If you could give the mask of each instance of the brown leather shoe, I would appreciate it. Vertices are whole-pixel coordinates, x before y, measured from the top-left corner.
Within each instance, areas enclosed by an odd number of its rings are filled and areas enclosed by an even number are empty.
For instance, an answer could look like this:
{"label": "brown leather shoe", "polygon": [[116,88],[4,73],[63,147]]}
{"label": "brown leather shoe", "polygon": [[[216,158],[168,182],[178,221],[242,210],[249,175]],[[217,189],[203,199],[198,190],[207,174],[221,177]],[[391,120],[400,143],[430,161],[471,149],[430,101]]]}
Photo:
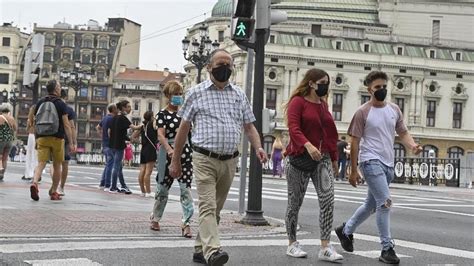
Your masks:
{"label": "brown leather shoe", "polygon": [[160,227],[159,222],[153,221],[151,221],[150,228],[152,230],[156,231],[160,231]]}

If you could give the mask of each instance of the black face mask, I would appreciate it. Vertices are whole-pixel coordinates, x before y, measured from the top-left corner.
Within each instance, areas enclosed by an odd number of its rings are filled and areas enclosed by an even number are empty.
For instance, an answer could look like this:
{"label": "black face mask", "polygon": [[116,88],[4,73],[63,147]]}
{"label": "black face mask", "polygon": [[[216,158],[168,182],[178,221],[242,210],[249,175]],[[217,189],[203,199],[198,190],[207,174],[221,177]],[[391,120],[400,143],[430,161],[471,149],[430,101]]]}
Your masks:
{"label": "black face mask", "polygon": [[213,76],[216,80],[220,82],[224,82],[228,81],[232,73],[230,66],[226,65],[222,65],[215,68],[213,68],[211,72]]}
{"label": "black face mask", "polygon": [[322,97],[326,96],[328,92],[328,89],[329,85],[327,84],[315,84],[317,85],[317,89],[316,87],[315,91],[317,95],[317,96]]}
{"label": "black face mask", "polygon": [[374,96],[377,101],[384,101],[386,97],[387,93],[387,89],[385,88],[381,88],[383,89],[379,89],[374,92]]}

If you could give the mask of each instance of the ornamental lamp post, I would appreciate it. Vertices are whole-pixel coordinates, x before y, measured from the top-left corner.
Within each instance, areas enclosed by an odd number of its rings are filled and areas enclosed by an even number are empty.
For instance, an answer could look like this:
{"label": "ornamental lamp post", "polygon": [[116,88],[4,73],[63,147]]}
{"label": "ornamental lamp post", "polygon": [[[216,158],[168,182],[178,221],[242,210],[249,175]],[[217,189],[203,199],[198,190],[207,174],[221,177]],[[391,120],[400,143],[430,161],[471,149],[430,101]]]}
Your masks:
{"label": "ornamental lamp post", "polygon": [[201,72],[204,67],[208,62],[210,54],[221,45],[215,40],[214,42],[210,39],[208,31],[208,27],[203,23],[199,28],[199,40],[195,38],[191,41],[185,36],[182,42],[182,46],[184,58],[191,63],[194,64],[197,70],[197,83],[201,83]]}

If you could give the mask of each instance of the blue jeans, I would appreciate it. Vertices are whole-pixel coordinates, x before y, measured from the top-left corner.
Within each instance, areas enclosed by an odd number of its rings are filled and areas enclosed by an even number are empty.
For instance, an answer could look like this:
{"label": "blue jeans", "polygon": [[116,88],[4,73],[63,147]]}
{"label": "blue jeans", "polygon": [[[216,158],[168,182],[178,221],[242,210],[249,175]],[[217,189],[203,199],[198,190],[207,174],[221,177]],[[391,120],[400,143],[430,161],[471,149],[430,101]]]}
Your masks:
{"label": "blue jeans", "polygon": [[347,161],[346,158],[339,158],[338,163],[339,168],[340,166],[340,171],[338,177],[338,179],[344,180],[345,178],[346,169],[346,165]]}
{"label": "blue jeans", "polygon": [[110,187],[111,185],[111,178],[113,166],[113,156],[112,149],[108,147],[104,146],[103,149],[103,153],[106,157],[106,161],[104,169],[100,183],[100,186],[106,187]]}
{"label": "blue jeans", "polygon": [[364,204],[359,207],[346,224],[344,228],[344,234],[349,235],[354,233],[357,227],[365,221],[371,214],[376,213],[376,221],[379,232],[380,240],[384,250],[388,250],[393,245],[390,232],[390,210],[392,203],[391,197],[390,196],[389,185],[394,176],[394,171],[393,167],[388,167],[378,160],[370,160],[365,162],[360,163],[360,167],[361,171],[364,176],[368,186],[368,193]]}
{"label": "blue jeans", "polygon": [[124,154],[124,149],[111,149],[111,152],[113,156],[113,163],[112,178],[112,182],[110,188],[113,189],[117,189],[117,179],[119,179],[122,188],[127,188],[127,187],[125,183],[122,170],[122,166]]}

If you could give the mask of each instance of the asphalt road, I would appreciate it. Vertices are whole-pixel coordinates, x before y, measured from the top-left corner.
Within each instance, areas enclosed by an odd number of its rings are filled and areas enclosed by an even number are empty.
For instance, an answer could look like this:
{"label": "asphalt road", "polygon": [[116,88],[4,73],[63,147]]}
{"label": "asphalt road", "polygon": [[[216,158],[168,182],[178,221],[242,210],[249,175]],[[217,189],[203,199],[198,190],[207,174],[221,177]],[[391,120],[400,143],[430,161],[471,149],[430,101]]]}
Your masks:
{"label": "asphalt road", "polygon": [[[395,240],[397,251],[404,265],[431,265],[435,264],[474,265],[474,192],[464,190],[460,193],[447,192],[440,188],[436,191],[414,190],[414,186],[407,188],[392,188],[392,199],[394,204],[391,221],[392,235]],[[0,231],[0,265],[46,265],[41,263],[58,263],[49,265],[193,265],[191,259],[193,242],[171,237],[156,237],[156,235],[133,235],[126,232],[122,235],[107,235],[92,237],[65,237],[50,238],[46,237],[4,236]],[[300,213],[298,238],[309,255],[307,259],[296,259],[285,256],[287,241],[284,233],[270,236],[257,234],[249,235],[242,234],[229,237],[224,235],[222,242],[224,249],[230,253],[229,265],[322,265],[327,263],[316,260],[319,247],[318,203],[315,190],[311,183]],[[334,234],[332,239],[336,248],[345,258],[343,265],[379,265],[378,258],[380,252],[374,215],[359,228],[355,238],[355,252],[351,254],[342,251]],[[264,215],[277,220],[284,220],[286,205],[286,180],[265,178],[263,182],[263,196],[262,200]],[[337,183],[334,223],[334,227],[345,221],[365,199],[366,187],[353,188],[346,184]],[[101,169],[96,167],[71,166],[69,185],[83,187],[98,187]],[[224,208],[233,211],[238,211],[239,179],[237,175]],[[137,169],[125,169],[124,173],[128,186],[138,194]],[[23,165],[19,163],[14,163],[9,166],[8,173],[19,178]],[[117,197],[101,191],[97,190],[97,197],[117,204]],[[179,198],[179,189],[175,184],[170,192],[172,202]],[[7,198],[0,198],[3,208],[15,206],[16,202],[9,202]],[[119,249],[114,248],[115,241],[128,244]],[[149,210],[154,202],[151,198],[148,206],[144,205],[143,210]],[[25,249],[24,243],[34,244],[30,250]],[[119,200],[128,201],[127,196],[123,195]],[[5,175],[5,182],[9,182],[9,175]],[[48,182],[47,174],[44,182]],[[2,188],[0,183],[0,196]]]}

